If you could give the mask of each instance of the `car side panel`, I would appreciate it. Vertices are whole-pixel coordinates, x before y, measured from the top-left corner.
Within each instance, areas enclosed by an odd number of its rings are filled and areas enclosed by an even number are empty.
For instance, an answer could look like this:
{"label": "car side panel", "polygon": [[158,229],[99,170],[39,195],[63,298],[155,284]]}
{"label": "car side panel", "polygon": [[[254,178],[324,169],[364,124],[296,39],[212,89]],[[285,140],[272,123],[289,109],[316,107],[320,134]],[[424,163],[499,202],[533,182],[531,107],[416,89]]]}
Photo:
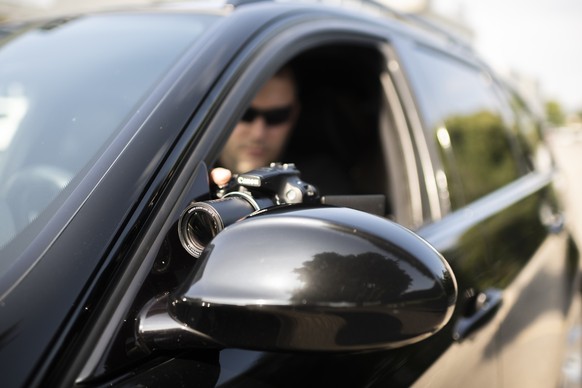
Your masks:
{"label": "car side panel", "polygon": [[[507,179],[508,175],[496,183],[493,176],[510,165],[525,165],[517,152],[509,152],[509,148],[490,148],[491,154],[483,153],[492,167],[479,176],[461,175],[463,166],[456,165],[453,157],[447,161],[445,152],[432,153],[434,166],[445,166],[449,171],[448,180],[453,212],[442,219],[420,229],[419,233],[441,251],[453,268],[459,284],[459,299],[452,327],[473,323],[475,329],[453,344],[417,382],[417,386],[444,386],[459,385],[482,386],[551,386],[557,384],[565,335],[564,324],[573,296],[578,256],[569,253],[569,235],[563,228],[563,221],[552,187],[552,171],[521,173],[521,178]],[[441,128],[449,133],[453,151],[458,141],[474,141],[484,134],[477,133],[486,129],[476,119],[455,122],[444,120],[438,109],[440,104],[444,113],[456,104],[462,108],[464,102],[455,99],[453,104],[433,97],[446,95],[450,86],[450,96],[465,94],[471,98],[471,91],[453,78],[448,81],[440,80],[445,88],[437,88],[431,97],[427,94],[416,100],[423,108],[426,140],[434,147],[441,146],[446,152],[449,143],[433,133]],[[479,325],[475,320],[473,299],[463,297],[481,294],[496,295],[495,307]],[[420,75],[415,84],[418,94],[426,93],[421,80],[427,81],[439,73],[431,67],[415,69]],[[415,66],[414,44],[405,43],[399,47],[406,68]],[[492,112],[509,110],[500,100],[490,99]],[[484,81],[482,94],[491,81],[483,69]],[[474,165],[474,172],[487,165],[484,160]],[[470,193],[476,184],[487,189],[477,191],[478,195]],[[481,143],[486,145],[498,140],[483,137]],[[467,68],[481,69],[479,64],[467,62]],[[453,129],[464,131],[464,139],[457,136]],[[458,249],[473,245],[474,251]],[[452,114],[468,114],[459,109]],[[433,59],[442,54],[431,54]]]}
{"label": "car side panel", "polygon": [[566,341],[565,322],[573,299],[573,286],[579,257],[570,254],[571,243],[552,199],[549,187],[534,193],[490,219],[487,224],[492,265],[499,283],[504,285],[503,306],[499,313],[502,320],[499,333],[501,371],[503,378],[503,386],[556,386],[559,380],[560,366]]}
{"label": "car side panel", "polygon": [[[530,181],[535,180],[539,186],[539,178],[531,176],[518,181],[509,189],[500,190],[463,211],[484,219],[478,224],[483,233],[481,242],[486,244],[487,256],[478,260],[470,255],[451,255],[458,249],[451,246],[445,249],[446,241],[455,237],[453,233],[438,232],[444,230],[454,230],[462,217],[458,212],[435,224],[421,230],[421,234],[438,249],[442,251],[454,270],[457,277],[461,296],[473,292],[496,290],[501,292],[501,303],[498,310],[470,335],[454,343],[417,383],[416,386],[449,386],[452,377],[458,384],[476,386],[516,386],[528,381],[527,386],[551,386],[557,383],[559,376],[562,347],[565,342],[564,324],[573,296],[578,256],[569,253],[573,247],[566,232],[543,216],[552,205],[551,187],[543,185],[537,189]],[[469,315],[461,315],[471,306],[461,298],[451,325],[456,326]],[[501,367],[497,369],[495,360],[487,357],[487,346],[499,353]],[[514,202],[501,209],[496,209],[503,200],[513,196]],[[458,236],[461,241],[471,244],[470,233]],[[489,365],[490,376],[483,375],[483,367]],[[468,274],[475,282],[464,282]],[[458,365],[466,367],[459,371]]]}
{"label": "car side panel", "polygon": [[[492,284],[481,282],[490,265],[487,253],[487,240],[485,236],[485,221],[475,212],[466,211],[454,213],[437,222],[420,229],[418,233],[442,253],[453,269],[458,283],[459,295],[455,312],[448,325],[433,338],[440,337],[439,343],[448,345],[441,349],[441,354],[434,354],[433,359],[426,372],[414,383],[414,387],[435,387],[456,386],[489,387],[498,385],[500,379],[497,363],[498,346],[496,339],[500,319],[494,314],[490,320],[482,322],[481,326],[459,341],[453,340],[459,324],[471,318],[476,295],[480,292],[492,288]],[[435,339],[429,338],[426,345]]]}

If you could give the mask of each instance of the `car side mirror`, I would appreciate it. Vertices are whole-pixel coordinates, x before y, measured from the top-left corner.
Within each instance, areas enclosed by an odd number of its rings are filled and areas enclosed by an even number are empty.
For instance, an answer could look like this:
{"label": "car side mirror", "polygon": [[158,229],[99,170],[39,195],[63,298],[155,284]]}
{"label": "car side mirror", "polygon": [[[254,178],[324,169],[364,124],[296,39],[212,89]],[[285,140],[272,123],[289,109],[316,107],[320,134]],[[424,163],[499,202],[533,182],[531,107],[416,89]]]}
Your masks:
{"label": "car side mirror", "polygon": [[442,256],[424,240],[404,227],[380,217],[347,208],[293,205],[263,210],[229,226],[212,239],[199,258],[196,267],[184,288],[151,301],[143,310],[138,323],[138,337],[149,348],[178,348],[208,346],[240,348],[273,351],[338,351],[401,347],[427,338],[443,327],[451,317],[457,297],[457,285],[452,271]]}

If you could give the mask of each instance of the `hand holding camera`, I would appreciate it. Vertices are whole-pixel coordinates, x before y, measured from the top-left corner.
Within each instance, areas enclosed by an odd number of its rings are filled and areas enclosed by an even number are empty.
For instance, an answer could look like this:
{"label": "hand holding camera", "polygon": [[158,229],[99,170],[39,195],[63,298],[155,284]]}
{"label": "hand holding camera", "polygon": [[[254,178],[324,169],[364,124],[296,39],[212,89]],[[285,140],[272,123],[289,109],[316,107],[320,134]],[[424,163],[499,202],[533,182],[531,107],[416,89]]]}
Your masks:
{"label": "hand holding camera", "polygon": [[223,169],[213,170],[211,177],[219,187],[216,195],[217,199],[193,203],[186,209],[180,218],[178,228],[179,237],[183,247],[194,257],[199,257],[202,252],[212,238],[227,226],[259,210],[274,206],[302,203],[319,203],[320,199],[318,191],[316,187],[301,180],[299,171],[294,164],[273,163],[268,167],[259,168],[246,173],[237,175],[230,179],[228,170]]}

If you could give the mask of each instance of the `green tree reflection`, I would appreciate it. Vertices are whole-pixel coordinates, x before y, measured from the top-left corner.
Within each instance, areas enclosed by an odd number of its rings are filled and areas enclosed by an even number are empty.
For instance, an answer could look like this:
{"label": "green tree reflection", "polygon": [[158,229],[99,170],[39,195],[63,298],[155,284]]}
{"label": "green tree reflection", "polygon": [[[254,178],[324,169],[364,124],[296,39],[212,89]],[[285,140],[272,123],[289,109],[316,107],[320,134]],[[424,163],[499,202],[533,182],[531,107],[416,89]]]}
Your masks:
{"label": "green tree reflection", "polygon": [[[450,137],[450,145],[453,151],[454,161],[462,189],[464,199],[456,198],[455,204],[468,203],[510,182],[518,176],[518,169],[513,156],[507,135],[507,129],[500,116],[489,111],[480,111],[473,114],[452,116],[444,121]],[[460,192],[457,190],[451,190],[451,194]],[[450,169],[451,165],[450,161],[446,165]]]}
{"label": "green tree reflection", "polygon": [[304,263],[303,267],[294,270],[305,285],[302,289],[296,291],[291,299],[297,301],[305,301],[309,303],[333,302],[337,303],[346,302],[359,304],[378,303],[388,303],[395,300],[411,286],[412,278],[402,270],[396,261],[373,252],[356,255],[342,255],[332,252],[324,252],[314,256],[313,260]]}
{"label": "green tree reflection", "polygon": [[548,101],[545,105],[546,114],[548,122],[557,127],[561,126],[565,124],[565,118],[566,116],[559,102],[555,101]]}

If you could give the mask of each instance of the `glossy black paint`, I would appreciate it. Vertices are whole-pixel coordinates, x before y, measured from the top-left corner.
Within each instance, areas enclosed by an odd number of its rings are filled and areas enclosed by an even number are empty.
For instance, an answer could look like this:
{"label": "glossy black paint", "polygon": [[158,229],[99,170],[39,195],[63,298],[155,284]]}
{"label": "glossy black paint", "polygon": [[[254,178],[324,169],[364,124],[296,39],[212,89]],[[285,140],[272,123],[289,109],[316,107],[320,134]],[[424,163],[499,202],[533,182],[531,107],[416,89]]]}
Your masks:
{"label": "glossy black paint", "polygon": [[[291,206],[266,209],[228,227],[217,235],[203,252],[192,275],[186,282],[189,286],[166,299],[168,313],[176,322],[174,328],[160,324],[160,314],[150,314],[138,324],[145,343],[164,348],[180,348],[209,341],[217,346],[278,351],[347,351],[402,347],[422,340],[435,333],[449,321],[456,298],[456,280],[446,261],[431,246],[408,230],[383,218],[345,208],[306,208]],[[158,302],[148,309],[160,309]],[[257,242],[255,236],[262,236],[261,242]],[[175,331],[174,335],[168,335],[167,330]]]}
{"label": "glossy black paint", "polygon": [[[65,337],[76,340],[75,327],[91,317],[98,295],[106,290],[112,276],[119,270],[123,255],[152,210],[148,200],[173,176],[174,165],[168,164],[168,152],[174,145],[179,134],[190,118],[192,109],[200,104],[201,99],[220,74],[220,66],[210,66],[209,62],[226,64],[247,35],[235,31],[241,26],[237,24],[229,27],[240,40],[232,39],[220,44],[226,50],[211,56],[204,56],[191,67],[185,67],[201,52],[196,48],[185,54],[184,58],[151,92],[150,96],[127,122],[125,129],[91,169],[84,180],[69,197],[59,214],[27,249],[23,256],[36,261],[33,270],[15,267],[16,275],[7,281],[6,288],[18,280],[18,286],[8,290],[2,297],[0,328],[2,335],[0,364],[11,370],[4,381],[5,386],[35,385],[44,376],[51,361],[56,356]],[[188,77],[197,81],[190,83],[178,83],[179,78]],[[213,39],[221,41],[220,36],[213,36],[206,44],[213,45]],[[58,241],[53,241],[57,231],[62,231]]]}
{"label": "glossy black paint", "polygon": [[[520,383],[498,375],[496,364],[506,365],[505,371],[526,372],[520,376],[536,376],[548,368],[536,366],[524,371],[519,363],[521,334],[533,339],[527,352],[532,355],[547,354],[532,360],[544,363],[558,353],[563,322],[578,287],[579,256],[577,248],[559,222],[559,209],[553,195],[551,178],[530,185],[530,176],[511,188],[437,220],[417,231],[448,260],[457,280],[460,294],[450,323],[426,340],[402,348],[364,352],[266,352],[213,348],[210,340],[188,345],[186,350],[145,349],[135,338],[135,320],[161,295],[183,295],[191,288],[194,259],[180,251],[175,222],[190,201],[208,199],[207,167],[220,145],[244,104],[228,105],[228,98],[248,99],[251,94],[236,83],[237,77],[273,38],[291,26],[322,17],[330,26],[329,37],[348,30],[365,36],[373,28],[389,38],[402,55],[401,64],[407,65],[404,47],[396,32],[405,28],[389,21],[384,25],[365,17],[358,21],[353,13],[266,4],[260,7],[241,8],[208,35],[205,44],[191,48],[128,120],[126,127],[71,194],[62,209],[24,254],[37,264],[22,269],[17,286],[4,283],[0,311],[0,364],[3,386],[233,386],[410,386],[415,383],[437,386],[492,385],[514,386]],[[491,292],[496,298],[491,314],[476,314],[484,304],[478,297]],[[480,323],[463,332],[463,343],[452,341],[464,318]],[[275,67],[289,57],[262,54]],[[550,314],[554,337],[543,330]],[[167,318],[167,303],[162,298],[160,317]],[[414,107],[409,107],[408,117],[415,117]],[[501,335],[490,328],[503,326]]]}

